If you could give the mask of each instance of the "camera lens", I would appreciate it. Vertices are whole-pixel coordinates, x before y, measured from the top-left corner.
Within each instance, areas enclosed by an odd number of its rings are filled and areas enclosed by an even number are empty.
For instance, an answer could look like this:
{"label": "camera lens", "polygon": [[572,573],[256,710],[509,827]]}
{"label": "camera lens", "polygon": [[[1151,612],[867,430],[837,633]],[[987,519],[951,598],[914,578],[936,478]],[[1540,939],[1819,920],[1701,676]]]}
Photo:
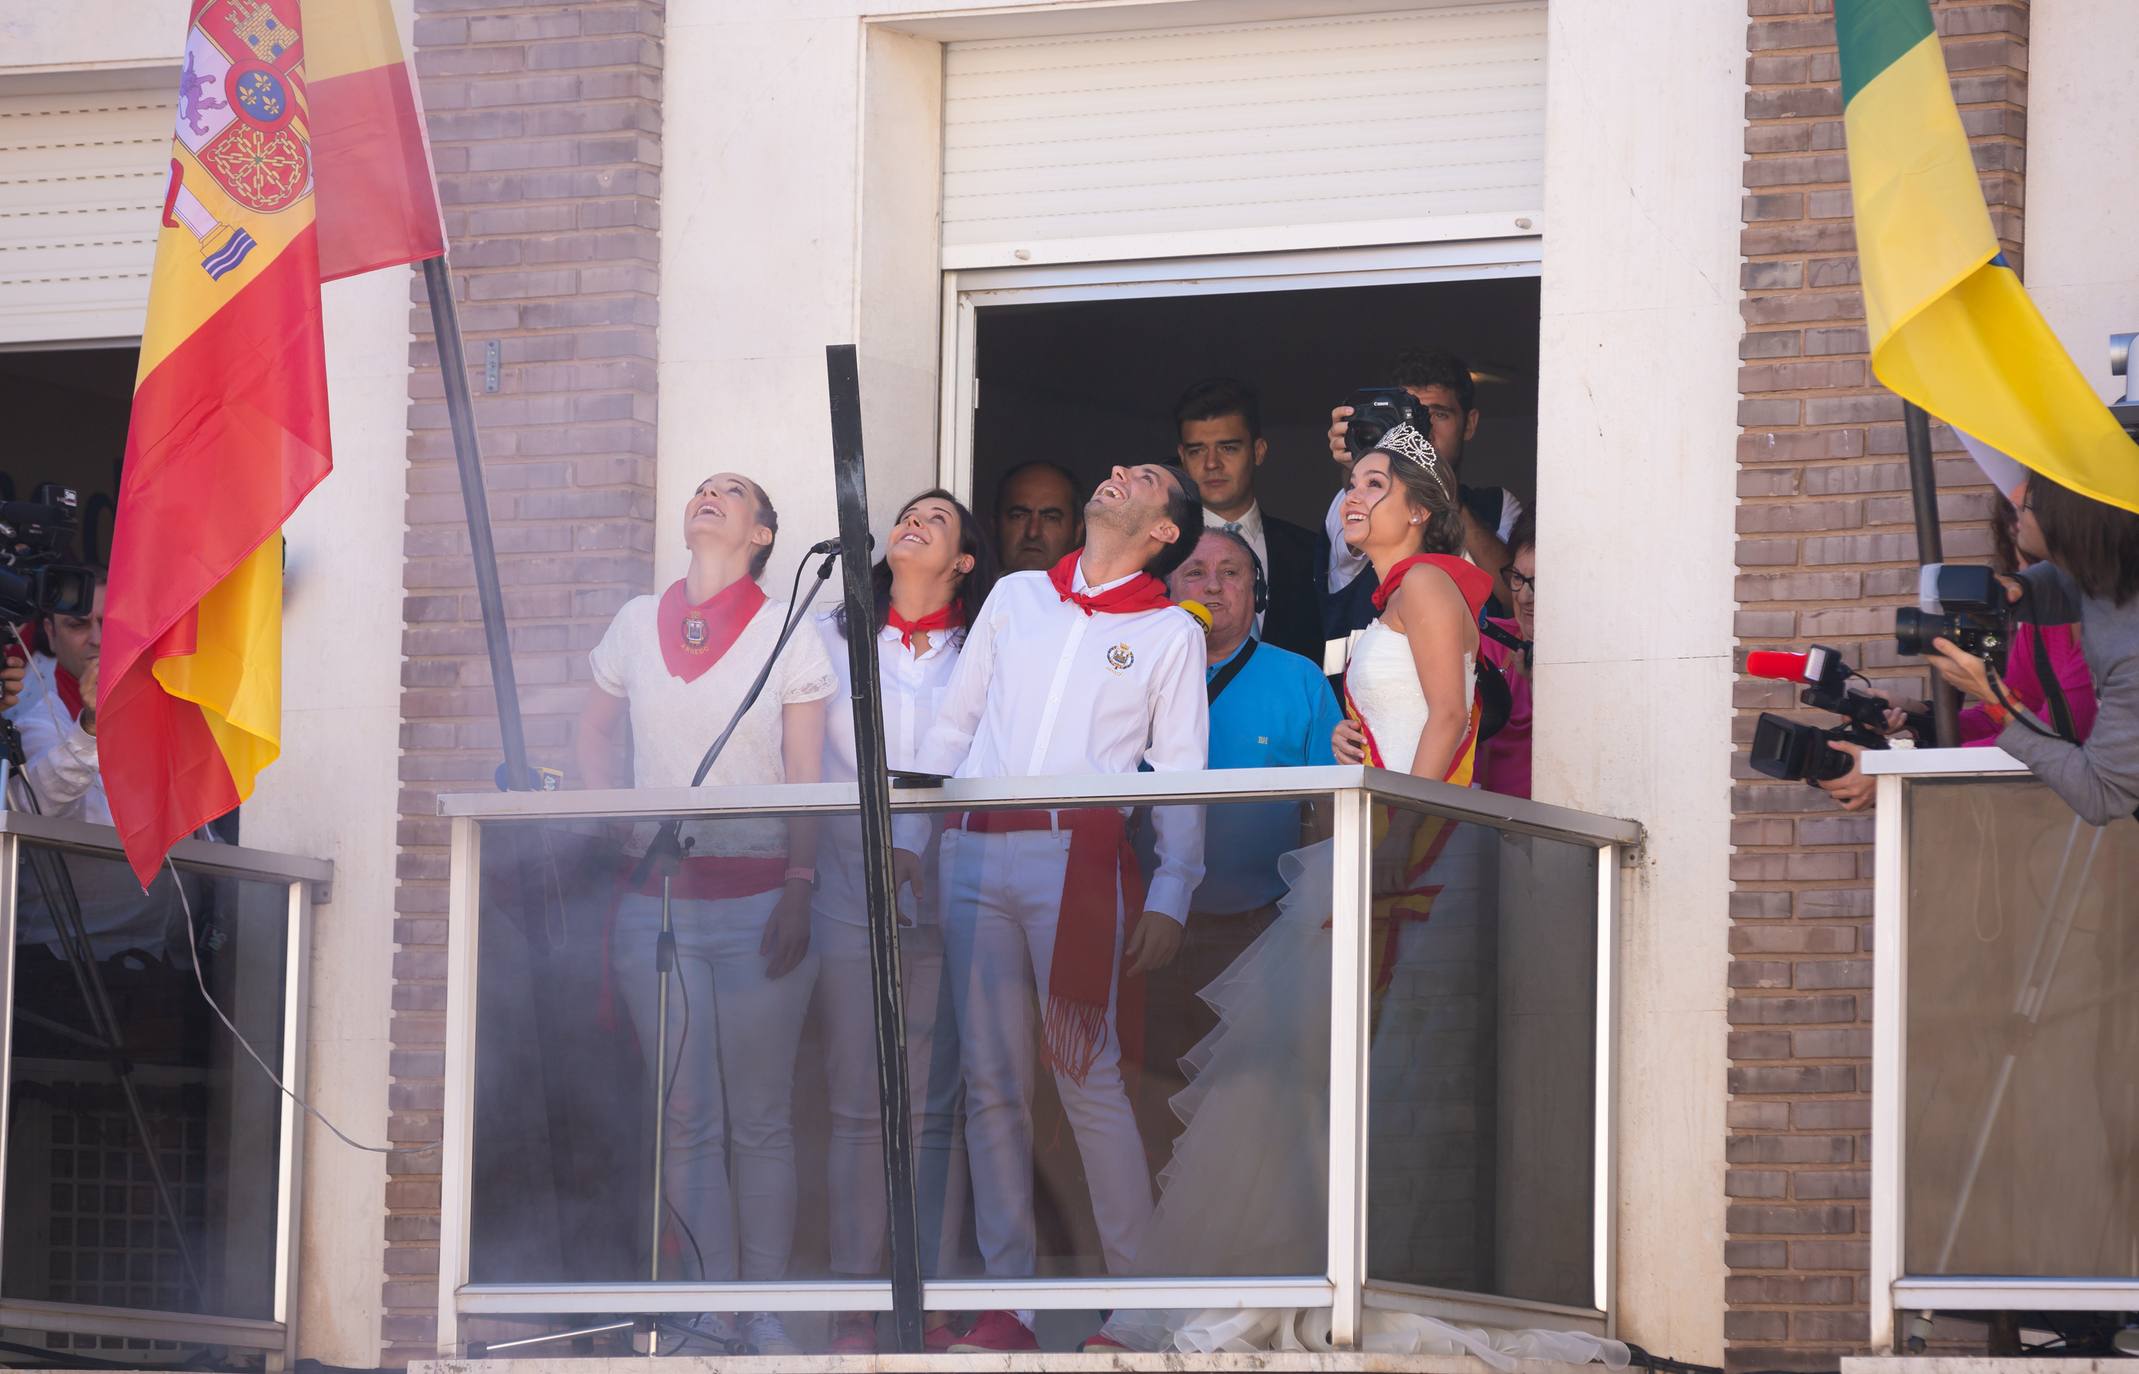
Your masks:
{"label": "camera lens", "polygon": [[1923,656],[1931,652],[1931,641],[1942,636],[1952,638],[1959,632],[1956,617],[1929,613],[1915,607],[1903,607],[1896,610],[1895,639],[1898,652],[1905,655]]}

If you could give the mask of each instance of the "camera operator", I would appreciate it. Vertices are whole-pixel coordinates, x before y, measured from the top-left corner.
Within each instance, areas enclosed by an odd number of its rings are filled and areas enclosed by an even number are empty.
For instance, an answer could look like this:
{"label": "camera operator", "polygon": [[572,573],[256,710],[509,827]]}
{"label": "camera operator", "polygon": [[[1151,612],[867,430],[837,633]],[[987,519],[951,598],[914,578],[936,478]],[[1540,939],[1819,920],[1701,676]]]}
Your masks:
{"label": "camera operator", "polygon": [[[11,664],[21,697],[6,708],[22,737],[25,779],[46,815],[109,826],[111,818],[99,772],[95,708],[106,578],[100,568],[95,575],[95,597],[90,616],[44,616],[35,621],[34,651],[28,665]],[[9,805],[20,808],[25,803],[11,782]]]}
{"label": "camera operator", "polygon": [[[2139,808],[2139,515],[2075,493],[2038,473],[2029,475],[2020,504],[2039,527],[2045,561],[2003,581],[2020,619],[2044,626],[2079,623],[2083,650],[2097,696],[2095,724],[2083,744],[2060,739],[2024,712],[2016,712],[1995,740],[2091,824],[2104,825]],[[1980,702],[2003,707],[1985,662],[1940,637],[1932,666],[1949,684]]]}

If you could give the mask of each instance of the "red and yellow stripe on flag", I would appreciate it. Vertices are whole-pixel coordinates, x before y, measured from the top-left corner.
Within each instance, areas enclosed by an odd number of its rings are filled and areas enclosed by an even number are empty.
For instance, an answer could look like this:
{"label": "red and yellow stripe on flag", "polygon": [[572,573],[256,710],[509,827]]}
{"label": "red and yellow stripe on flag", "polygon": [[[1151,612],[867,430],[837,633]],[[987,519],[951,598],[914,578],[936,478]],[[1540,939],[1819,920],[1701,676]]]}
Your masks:
{"label": "red and yellow stripe on flag", "polygon": [[147,884],[172,842],[241,802],[279,750],[282,522],[330,468],[313,144],[298,0],[193,0],[170,166],[117,509],[98,701],[101,766],[114,819],[137,877]]}
{"label": "red and yellow stripe on flag", "polygon": [[320,279],[326,281],[442,255],[446,247],[421,112],[388,0],[303,0],[314,152],[318,170]]}

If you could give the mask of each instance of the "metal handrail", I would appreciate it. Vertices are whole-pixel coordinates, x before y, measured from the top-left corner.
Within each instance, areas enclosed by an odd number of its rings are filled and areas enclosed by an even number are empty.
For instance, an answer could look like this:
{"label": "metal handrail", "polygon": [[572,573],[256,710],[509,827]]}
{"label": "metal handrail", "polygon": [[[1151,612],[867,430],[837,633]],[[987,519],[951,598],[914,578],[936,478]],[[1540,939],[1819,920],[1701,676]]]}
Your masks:
{"label": "metal handrail", "polygon": [[[334,865],[331,860],[203,840],[187,836],[172,846],[169,856],[177,863],[192,870],[285,882],[294,881],[324,884],[333,880]],[[114,827],[11,810],[0,811],[0,834],[13,834],[36,842],[123,860],[126,852]]]}
{"label": "metal handrail", "polygon": [[[1415,804],[1448,816],[1533,835],[1595,846],[1640,844],[1643,830],[1634,822],[1357,765],[954,780],[932,788],[901,788],[893,793],[893,811],[918,813],[995,806],[1069,808],[1093,805],[1151,805],[1299,799],[1358,789],[1381,799]],[[443,795],[437,800],[441,816],[480,819],[603,819],[791,815],[853,811],[858,807],[858,787],[847,782],[730,787],[615,789],[554,792],[474,792]]]}

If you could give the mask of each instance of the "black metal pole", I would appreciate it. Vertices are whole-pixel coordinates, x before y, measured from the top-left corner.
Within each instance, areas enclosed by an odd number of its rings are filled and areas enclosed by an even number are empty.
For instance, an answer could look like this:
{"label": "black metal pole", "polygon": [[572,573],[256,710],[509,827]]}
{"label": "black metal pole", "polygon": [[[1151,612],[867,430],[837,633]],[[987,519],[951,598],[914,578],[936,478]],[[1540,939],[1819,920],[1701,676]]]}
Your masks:
{"label": "black metal pole", "polygon": [[424,260],[422,266],[439,354],[444,391],[471,546],[470,550],[499,719],[507,789],[526,790],[530,784],[524,732],[481,465],[480,451],[467,377],[467,367],[449,267],[444,256]]}
{"label": "black metal pole", "polygon": [[900,1353],[922,1353],[922,1279],[904,1035],[903,992],[899,958],[892,853],[890,782],[885,759],[881,688],[876,654],[875,619],[856,351],[852,344],[827,346],[830,411],[846,606],[865,884],[874,993],[880,1103],[883,1125],[895,1339]]}
{"label": "black metal pole", "polygon": [[[1931,446],[1928,414],[1915,404],[1904,401],[1904,421],[1915,528],[1920,564],[1943,562],[1942,537],[1937,501],[1936,475]],[[1930,675],[1935,740],[1939,748],[1953,748],[1958,744],[1958,693],[1935,672]]]}

